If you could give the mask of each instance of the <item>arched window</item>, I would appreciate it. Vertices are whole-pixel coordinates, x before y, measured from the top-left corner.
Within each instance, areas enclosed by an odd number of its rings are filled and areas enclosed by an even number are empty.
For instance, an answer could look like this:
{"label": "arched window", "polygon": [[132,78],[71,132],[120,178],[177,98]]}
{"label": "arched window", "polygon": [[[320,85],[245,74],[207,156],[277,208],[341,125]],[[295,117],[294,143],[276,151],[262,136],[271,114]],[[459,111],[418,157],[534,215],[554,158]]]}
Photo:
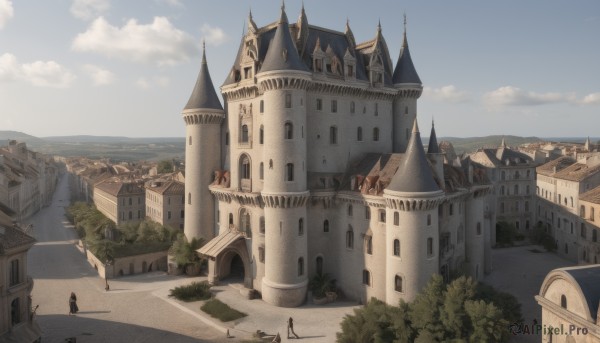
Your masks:
{"label": "arched window", "polygon": [[298,260],[298,276],[302,276],[304,273],[304,261],[302,257],[301,256]]}
{"label": "arched window", "polygon": [[330,144],[337,144],[338,140],[337,139],[337,127],[333,126],[331,126],[330,129]]}
{"label": "arched window", "polygon": [[294,167],[293,163],[287,163],[286,166],[286,181],[293,181],[294,179]]}
{"label": "arched window", "polygon": [[298,228],[298,235],[300,235],[300,236],[304,234],[304,222],[303,218],[301,218],[299,219]]}
{"label": "arched window", "polygon": [[329,232],[329,222],[328,220],[324,220],[323,225],[323,232]]}
{"label": "arched window", "polygon": [[357,130],[357,141],[361,141],[363,140],[362,133],[362,127],[358,127]]}
{"label": "arched window", "polygon": [[252,236],[251,229],[251,220],[250,213],[244,208],[243,207],[240,211],[240,231],[246,234],[247,238]]}
{"label": "arched window", "polygon": [[367,269],[363,270],[363,284],[369,286],[371,285],[370,274],[370,273]]}
{"label": "arched window", "polygon": [[348,225],[348,229],[346,233],[346,247],[350,249],[353,249],[354,241],[354,236],[353,229],[351,225]]}
{"label": "arched window", "polygon": [[401,276],[397,275],[395,277],[395,291],[399,292],[403,292],[403,280]]}
{"label": "arched window", "polygon": [[249,133],[248,126],[245,124],[243,124],[241,130],[241,142],[243,143],[247,143],[249,139]]}
{"label": "arched window", "polygon": [[347,212],[348,216],[352,216],[353,214],[353,208],[352,204],[349,204],[348,207]]}
{"label": "arched window", "polygon": [[393,242],[393,252],[394,256],[400,256],[400,241],[397,239],[396,238]]}
{"label": "arched window", "polygon": [[323,258],[320,256],[319,255],[316,259],[316,272],[318,275],[322,275],[323,271]]}
{"label": "arched window", "polygon": [[261,125],[259,131],[259,144],[264,144],[264,129],[263,125]]}
{"label": "arched window", "polygon": [[250,160],[248,156],[244,154],[244,155],[241,156],[240,161],[240,177],[243,179],[250,179],[251,175],[251,167]]}
{"label": "arched window", "polygon": [[264,179],[264,164],[262,161],[259,166],[259,179],[262,180]]}
{"label": "arched window", "polygon": [[372,243],[372,236],[368,235],[366,236],[365,237],[365,243],[366,253],[370,255],[372,255],[373,251],[372,253],[373,248]]}
{"label": "arched window", "polygon": [[565,295],[563,295],[565,294],[561,295],[561,307],[567,309],[567,299]]}
{"label": "arched window", "polygon": [[394,213],[394,225],[397,226],[399,225],[399,213],[400,212],[396,211]]}
{"label": "arched window", "polygon": [[375,127],[373,130],[373,141],[379,141],[379,128]]}
{"label": "arched window", "polygon": [[261,216],[259,220],[259,233],[264,234],[265,232],[265,220],[264,216]]}
{"label": "arched window", "polygon": [[284,139],[293,139],[293,124],[290,122],[286,122],[284,125]]}

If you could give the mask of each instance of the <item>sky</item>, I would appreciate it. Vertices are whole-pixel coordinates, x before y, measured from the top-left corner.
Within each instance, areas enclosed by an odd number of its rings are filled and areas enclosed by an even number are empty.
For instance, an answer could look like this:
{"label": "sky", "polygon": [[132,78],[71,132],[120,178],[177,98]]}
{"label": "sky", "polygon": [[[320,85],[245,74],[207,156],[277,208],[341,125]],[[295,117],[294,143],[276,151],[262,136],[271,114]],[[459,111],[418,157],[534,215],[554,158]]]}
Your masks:
{"label": "sky", "polygon": [[[185,129],[181,114],[195,83],[200,65],[202,40],[206,40],[206,52],[210,72],[216,88],[220,87],[232,66],[250,9],[259,28],[279,19],[281,0],[0,0],[0,130],[16,130],[36,136],[91,135],[141,137],[184,137]],[[407,32],[411,55],[425,89],[418,103],[418,117],[421,130],[428,133],[431,120],[435,119],[437,136],[467,137],[493,135],[512,135],[545,137],[600,136],[600,0],[532,0],[481,1],[463,0],[369,0],[303,0],[309,24],[343,32],[347,19],[358,43],[374,38],[379,20],[393,61],[397,60],[403,33],[403,13],[407,14]],[[287,0],[284,7],[291,22],[297,20],[303,2]]]}

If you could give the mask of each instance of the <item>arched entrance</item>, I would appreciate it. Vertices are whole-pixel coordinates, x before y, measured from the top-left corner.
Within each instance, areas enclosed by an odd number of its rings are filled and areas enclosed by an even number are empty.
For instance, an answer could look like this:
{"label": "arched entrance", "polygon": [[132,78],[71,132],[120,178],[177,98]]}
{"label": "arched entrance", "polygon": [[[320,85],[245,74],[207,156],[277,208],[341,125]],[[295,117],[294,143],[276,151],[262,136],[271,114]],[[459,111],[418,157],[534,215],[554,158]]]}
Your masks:
{"label": "arched entrance", "polygon": [[243,235],[237,231],[229,231],[216,237],[203,246],[198,252],[203,255],[209,258],[208,282],[215,284],[224,279],[229,279],[228,281],[243,283],[245,288],[253,289],[253,274],[251,258],[247,248],[246,241]]}
{"label": "arched entrance", "polygon": [[244,261],[238,252],[233,249],[226,249],[228,250],[223,252],[219,259],[218,268],[218,272],[219,280],[225,280],[229,282],[235,282],[244,283],[244,279],[246,275],[245,265]]}

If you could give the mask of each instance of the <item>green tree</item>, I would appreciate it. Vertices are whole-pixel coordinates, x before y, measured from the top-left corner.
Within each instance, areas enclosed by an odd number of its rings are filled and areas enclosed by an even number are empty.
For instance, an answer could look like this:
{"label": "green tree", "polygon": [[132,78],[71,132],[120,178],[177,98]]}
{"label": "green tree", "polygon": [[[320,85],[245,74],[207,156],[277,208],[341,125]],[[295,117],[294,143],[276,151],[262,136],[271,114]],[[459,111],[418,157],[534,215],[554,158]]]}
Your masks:
{"label": "green tree", "polygon": [[440,317],[440,309],[442,308],[444,300],[443,297],[444,285],[443,278],[438,274],[434,274],[426,286],[417,296],[409,308],[409,317],[413,328],[421,334],[425,335],[426,332],[430,333],[432,337],[439,341],[443,339],[445,330]]}
{"label": "green tree", "polygon": [[496,307],[493,303],[487,303],[482,300],[477,301],[467,300],[465,303],[465,309],[471,321],[473,329],[469,338],[470,342],[497,342],[504,341],[508,333],[508,321],[504,319],[502,311]]}
{"label": "green tree", "polygon": [[157,172],[160,174],[165,173],[169,173],[173,172],[173,165],[171,161],[167,160],[162,160],[164,161],[160,161],[157,166]]}
{"label": "green tree", "polygon": [[445,294],[444,295],[444,302],[440,312],[440,318],[443,325],[449,333],[449,336],[458,339],[463,338],[467,331],[468,319],[464,305],[467,300],[471,300],[475,297],[477,285],[470,277],[462,276],[447,285]]}
{"label": "green tree", "polygon": [[337,342],[344,343],[370,343],[399,342],[399,343],[410,342],[407,340],[399,340],[397,335],[396,324],[399,328],[403,326],[402,319],[406,317],[406,313],[403,308],[390,306],[379,300],[372,298],[364,308],[354,310],[354,315],[346,315],[341,323],[342,331],[337,333]]}

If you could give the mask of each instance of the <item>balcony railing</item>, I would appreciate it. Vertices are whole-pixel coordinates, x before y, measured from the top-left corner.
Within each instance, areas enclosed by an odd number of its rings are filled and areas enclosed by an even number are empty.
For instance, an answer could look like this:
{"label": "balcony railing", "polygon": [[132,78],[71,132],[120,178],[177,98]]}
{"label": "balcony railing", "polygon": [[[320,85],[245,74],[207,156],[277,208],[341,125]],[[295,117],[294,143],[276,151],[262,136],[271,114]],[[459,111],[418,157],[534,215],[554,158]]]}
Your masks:
{"label": "balcony railing", "polygon": [[251,179],[240,179],[240,188],[242,192],[251,192],[252,188],[252,184]]}

